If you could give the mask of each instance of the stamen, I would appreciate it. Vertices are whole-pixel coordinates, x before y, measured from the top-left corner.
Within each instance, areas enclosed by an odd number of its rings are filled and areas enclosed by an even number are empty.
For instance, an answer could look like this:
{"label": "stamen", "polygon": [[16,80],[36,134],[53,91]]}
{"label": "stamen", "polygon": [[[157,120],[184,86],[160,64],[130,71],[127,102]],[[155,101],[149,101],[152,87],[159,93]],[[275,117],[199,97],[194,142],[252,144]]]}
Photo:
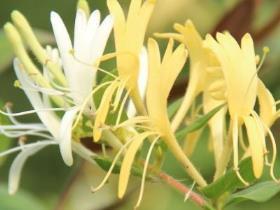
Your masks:
{"label": "stamen", "polygon": [[[19,121],[18,122],[16,118],[12,116],[8,116],[9,120],[14,124],[16,125],[21,124]],[[12,103],[7,103],[5,106],[5,107],[7,111],[7,113],[12,114],[12,109],[11,111]]]}
{"label": "stamen", "polygon": [[27,141],[27,137],[25,136],[21,136],[20,138],[19,136],[18,142],[19,146],[24,146]]}
{"label": "stamen", "polygon": [[270,165],[270,175],[275,182],[280,182],[280,180],[278,180],[275,176],[274,172],[274,168],[277,156],[277,148],[275,139],[270,129],[263,123],[263,125],[269,136],[270,142],[271,140],[272,150],[272,159]]}
{"label": "stamen", "polygon": [[97,191],[103,187],[107,181],[111,174],[120,156],[127,147],[133,140],[135,138],[132,138],[123,145],[114,158],[110,167],[108,171],[103,179],[100,184],[96,187],[91,187],[91,190],[93,193]]}
{"label": "stamen", "polygon": [[53,137],[43,133],[38,132],[41,131],[43,132],[47,130],[38,130],[40,129],[36,130],[19,131],[8,131],[4,129],[6,128],[0,127],[0,129],[1,133],[10,138],[17,138],[23,136],[27,136],[25,135],[32,136],[41,137],[47,139],[52,139]]}
{"label": "stamen", "polygon": [[117,126],[120,122],[123,111],[127,100],[129,96],[129,91],[127,91],[126,94],[123,99],[122,103],[121,103],[119,111],[115,125],[116,124]]}
{"label": "stamen", "polygon": [[34,110],[26,111],[25,111],[17,113],[13,113],[5,112],[0,109],[0,114],[7,116],[11,116],[15,117],[18,116],[22,116],[32,114],[39,112],[57,111],[64,111],[67,109],[63,108],[43,108]]}
{"label": "stamen", "polygon": [[261,134],[264,136],[263,143],[264,154],[267,156],[268,152],[265,139],[264,126],[264,124],[260,119],[258,115],[255,111],[252,111],[251,115],[252,114],[254,118],[257,123],[258,130],[263,133]]}
{"label": "stamen", "polygon": [[85,62],[76,57],[75,53],[74,55],[74,50],[73,52],[71,51],[70,53],[76,61],[82,64],[87,66],[96,68],[96,70],[97,70],[112,77],[112,78],[117,79],[117,76],[104,69],[100,68],[98,65],[94,64],[93,65]]}
{"label": "stamen", "polygon": [[109,111],[110,105],[110,103],[114,94],[116,90],[119,86],[120,85],[119,81],[113,81],[111,85],[106,89],[103,96],[97,111],[96,112],[96,117],[93,128],[93,133],[94,141],[96,142],[100,140],[102,133],[99,128],[102,127],[105,122]]}
{"label": "stamen", "polygon": [[103,142],[101,145],[102,151],[103,156],[106,157],[107,157],[106,146]]}
{"label": "stamen", "polygon": [[50,141],[41,140],[35,143],[32,143],[16,147],[13,148],[0,153],[0,157],[1,157],[17,152],[27,148],[39,146],[46,145],[54,145],[58,144],[58,143],[52,140]]}
{"label": "stamen", "polygon": [[259,64],[257,68],[257,72],[260,70],[266,58],[268,53],[269,53],[270,49],[268,47],[264,47],[263,50],[263,55]]}
{"label": "stamen", "polygon": [[82,105],[81,104],[81,108],[74,123],[72,127],[72,130],[74,130],[77,126],[82,116],[83,112],[87,105],[89,101],[96,92],[105,86],[109,85],[113,82],[112,81],[108,81],[108,82],[103,83],[94,88],[92,91],[87,97],[84,101]]}
{"label": "stamen", "polygon": [[144,166],[143,175],[142,175],[140,191],[139,195],[138,200],[134,208],[135,209],[139,207],[143,197],[145,181],[147,171],[149,163],[150,158],[152,153],[152,151],[159,138],[160,137],[156,137],[155,140],[153,140],[147,154]]}
{"label": "stamen", "polygon": [[238,151],[238,119],[235,117],[232,122],[233,125],[232,130],[232,136],[234,157],[234,171],[235,171],[237,176],[242,183],[246,186],[250,185],[242,178],[242,177],[239,171],[238,164],[239,164]]}
{"label": "stamen", "polygon": [[238,178],[245,186],[249,186],[250,184],[246,181],[244,180],[239,171],[239,168],[234,168],[234,172],[235,171]]}
{"label": "stamen", "polygon": [[126,83],[127,82],[123,82],[119,87],[116,94],[115,99],[112,105],[113,107],[112,113],[113,111],[114,113],[117,109],[122,96],[125,89]]}
{"label": "stamen", "polygon": [[[260,63],[256,70],[256,71],[252,77],[248,85],[247,89],[245,93],[244,98],[246,98],[246,97],[249,92],[251,85],[252,84],[254,79],[257,75],[261,68],[268,53],[269,53],[269,49],[268,47],[264,47],[263,50],[263,55]],[[243,103],[245,103],[245,100],[243,100]]]}

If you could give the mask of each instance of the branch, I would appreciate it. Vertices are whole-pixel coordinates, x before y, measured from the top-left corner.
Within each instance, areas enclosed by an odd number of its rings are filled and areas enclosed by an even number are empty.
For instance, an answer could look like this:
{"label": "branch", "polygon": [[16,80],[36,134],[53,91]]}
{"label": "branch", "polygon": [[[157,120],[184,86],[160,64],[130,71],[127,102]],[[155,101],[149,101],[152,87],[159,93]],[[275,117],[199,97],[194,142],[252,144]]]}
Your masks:
{"label": "branch", "polygon": [[206,200],[200,195],[194,192],[189,188],[183,184],[179,182],[171,176],[163,172],[160,172],[158,175],[160,179],[168,185],[177,190],[185,195],[187,194],[189,195],[189,199],[191,200],[199,206],[201,207],[205,207],[207,204]]}

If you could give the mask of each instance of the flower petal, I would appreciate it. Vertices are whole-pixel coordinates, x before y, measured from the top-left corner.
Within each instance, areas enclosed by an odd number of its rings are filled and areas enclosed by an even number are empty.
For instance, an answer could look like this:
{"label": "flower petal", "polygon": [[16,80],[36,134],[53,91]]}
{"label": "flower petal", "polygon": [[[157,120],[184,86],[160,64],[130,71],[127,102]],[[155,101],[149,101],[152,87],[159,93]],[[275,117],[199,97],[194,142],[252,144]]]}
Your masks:
{"label": "flower petal", "polygon": [[67,79],[69,80],[69,75],[70,77],[71,73],[70,71],[73,63],[72,58],[73,57],[70,53],[70,52],[73,48],[71,40],[65,25],[64,24],[60,16],[55,12],[51,12],[51,22],[53,30],[56,40],[59,50],[62,60],[62,62]]}
{"label": "flower petal", "polygon": [[272,95],[269,90],[265,87],[264,83],[260,80],[259,79],[258,90],[258,99],[260,107],[260,117],[267,127],[270,127],[273,123],[275,119],[276,112],[276,108],[275,101]]}
{"label": "flower petal", "polygon": [[[14,61],[14,69],[18,79],[20,82],[23,88],[25,93],[34,109],[34,110],[38,110],[42,109],[47,108],[38,92],[34,91],[28,91],[26,87],[28,86],[28,82],[33,82],[28,80],[30,80],[30,79],[26,74],[20,62],[16,59]],[[44,111],[38,111],[37,114],[40,119],[49,131],[55,138],[58,137],[58,132],[59,122],[58,118],[53,112],[49,111],[50,112]]]}
{"label": "flower petal", "polygon": [[122,198],[127,188],[128,183],[131,169],[136,153],[142,144],[145,139],[146,138],[152,134],[149,132],[144,132],[146,133],[142,133],[135,137],[135,138],[127,150],[122,163],[119,177],[118,196],[120,198]]}
{"label": "flower petal", "polygon": [[252,156],[253,168],[254,174],[256,178],[260,178],[261,174],[262,176],[264,161],[264,152],[263,148],[264,136],[262,131],[260,131],[260,127],[258,125],[257,120],[252,117],[245,117],[244,120],[246,128],[248,134],[248,138],[250,146],[251,156]]}
{"label": "flower petal", "polygon": [[8,190],[10,195],[15,194],[18,188],[20,181],[21,174],[23,167],[25,163],[28,158],[36,153],[40,150],[47,146],[47,145],[36,145],[33,147],[25,149],[20,153],[17,156],[13,162],[10,169],[9,173]]}
{"label": "flower petal", "polygon": [[72,147],[72,128],[73,122],[77,113],[79,110],[79,108],[75,107],[77,108],[71,109],[71,110],[66,112],[63,117],[61,122],[60,129],[59,141],[60,151],[63,159],[66,165],[70,166],[73,164]]}

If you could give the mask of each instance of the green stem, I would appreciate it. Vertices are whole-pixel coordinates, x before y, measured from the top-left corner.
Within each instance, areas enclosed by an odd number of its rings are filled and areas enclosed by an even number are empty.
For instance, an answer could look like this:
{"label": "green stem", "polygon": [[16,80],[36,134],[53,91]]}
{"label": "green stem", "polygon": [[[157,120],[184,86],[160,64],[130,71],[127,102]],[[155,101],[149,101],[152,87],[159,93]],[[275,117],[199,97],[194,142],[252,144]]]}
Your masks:
{"label": "green stem", "polygon": [[168,146],[168,147],[177,160],[183,165],[185,170],[188,174],[199,186],[203,187],[207,186],[207,182],[205,180],[202,176],[189,159],[185,154],[174,136],[169,136],[171,137],[165,137],[166,141],[165,141]]}

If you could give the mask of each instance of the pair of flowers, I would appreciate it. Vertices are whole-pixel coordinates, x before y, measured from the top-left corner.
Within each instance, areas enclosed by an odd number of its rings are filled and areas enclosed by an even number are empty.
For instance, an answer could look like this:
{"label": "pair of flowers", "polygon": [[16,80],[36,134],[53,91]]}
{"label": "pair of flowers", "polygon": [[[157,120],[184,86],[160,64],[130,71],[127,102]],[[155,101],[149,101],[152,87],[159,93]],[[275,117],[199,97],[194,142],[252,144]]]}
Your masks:
{"label": "pair of flowers", "polygon": [[[273,174],[273,167],[276,157],[275,140],[269,128],[278,116],[274,99],[257,75],[258,71],[252,38],[247,34],[242,38],[241,47],[229,33],[217,34],[217,40],[209,35],[203,40],[190,20],[183,25],[176,24],[175,28],[178,33],[156,34],[156,36],[170,39],[162,59],[157,41],[152,38],[148,39],[147,50],[144,46],[144,40],[148,23],[156,2],[147,0],[142,4],[142,0],[132,0],[126,18],[117,0],[107,0],[110,13],[101,24],[99,11],[90,12],[85,0],[80,0],[76,16],[74,34],[73,45],[66,28],[58,14],[51,12],[51,21],[58,49],[44,48],[38,42],[25,18],[18,12],[12,12],[13,23],[7,23],[4,28],[14,48],[16,56],[14,64],[20,87],[24,90],[35,111],[12,114],[10,109],[1,113],[9,116],[14,125],[0,125],[1,132],[11,137],[20,137],[26,134],[41,137],[46,140],[19,146],[1,154],[3,155],[17,151],[21,151],[12,165],[10,175],[10,192],[14,193],[17,188],[22,167],[26,159],[47,145],[59,144],[62,157],[67,165],[73,165],[72,150],[89,161],[95,155],[80,144],[80,138],[84,136],[93,136],[93,141],[108,144],[118,151],[111,167],[98,189],[104,184],[112,171],[118,158],[123,155],[119,186],[119,197],[123,197],[128,183],[131,168],[137,152],[147,138],[151,144],[144,167],[139,203],[143,194],[143,187],[152,150],[161,139],[195,182],[203,187],[208,184],[186,155],[175,137],[175,133],[186,117],[191,106],[195,103],[197,96],[203,95],[203,112],[205,113],[222,104],[226,104],[209,122],[216,166],[215,180],[225,172],[233,150],[234,166],[239,177],[246,184],[238,171],[239,151],[238,141],[243,142],[242,137],[244,126],[248,135],[249,145],[244,145],[244,154],[252,157],[254,174],[258,179],[262,174],[266,149],[265,135],[269,135],[274,149],[271,165],[271,175],[276,180]],[[180,108],[171,122],[167,113],[167,99],[176,79],[186,63],[188,53],[190,58],[190,71],[188,88]],[[43,124],[24,124],[17,122],[14,116],[22,115],[36,112]],[[117,61],[117,75],[99,67],[100,63],[115,57]],[[115,53],[102,55],[112,29],[114,27]],[[43,72],[38,69],[28,55],[23,44],[22,37],[43,67]],[[100,83],[96,82],[97,71],[104,74],[105,80]],[[108,116],[116,112],[115,121],[108,126]],[[230,126],[225,130],[227,109],[230,115]],[[254,110],[257,97],[260,105],[260,115]],[[99,102],[95,102],[95,96],[98,91],[103,91]],[[174,50],[174,39],[182,43]],[[62,118],[54,112],[63,111]],[[227,132],[228,138],[224,137]]]}

